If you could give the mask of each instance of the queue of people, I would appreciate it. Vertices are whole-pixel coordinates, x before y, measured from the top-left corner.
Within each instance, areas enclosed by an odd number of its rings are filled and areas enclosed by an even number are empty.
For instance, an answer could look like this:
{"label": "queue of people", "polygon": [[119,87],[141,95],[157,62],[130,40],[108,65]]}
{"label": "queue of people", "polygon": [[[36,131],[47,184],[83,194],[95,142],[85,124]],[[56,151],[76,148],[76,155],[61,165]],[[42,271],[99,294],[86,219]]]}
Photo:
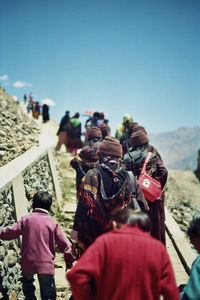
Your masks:
{"label": "queue of people", "polygon": [[[34,119],[38,119],[40,115],[42,115],[43,123],[44,123],[48,122],[50,118],[49,115],[49,105],[45,104],[45,102],[42,106],[38,101],[35,101],[32,95],[32,93],[30,93],[28,98],[28,102],[27,107],[26,105],[27,110],[27,114],[28,113],[32,112],[32,115]],[[27,102],[27,96],[28,95],[24,94],[24,104],[26,104]]]}
{"label": "queue of people", "polygon": [[[104,118],[104,113],[94,112],[92,116],[87,120],[86,121],[85,126],[85,130],[86,131],[82,132],[82,127],[80,119],[80,114],[81,113],[77,112],[71,117],[70,116],[70,112],[66,111],[65,115],[62,118],[60,122],[58,132],[57,131],[58,138],[58,142],[56,146],[56,151],[60,150],[62,144],[64,144],[66,148],[66,151],[75,155],[75,157],[78,153],[78,150],[82,148],[83,146],[87,145],[89,141],[88,138],[88,133],[91,128],[95,126],[101,129],[102,135],[103,138],[108,135],[110,134],[110,129],[108,124],[108,120]],[[82,143],[82,136],[84,136],[84,140]]]}
{"label": "queue of people", "polygon": [[[165,244],[164,187],[166,183],[168,172],[157,149],[150,144],[146,128],[134,121],[131,115],[124,115],[121,131],[117,131],[115,137],[111,136],[109,126],[103,115],[96,112],[86,122],[86,131],[84,144],[81,139],[82,132],[79,112],[70,117],[71,112],[67,111],[61,120],[58,132],[58,141],[56,151],[64,144],[67,151],[73,154],[70,164],[76,172],[77,206],[69,240],[66,238],[59,224],[48,215],[52,202],[52,198],[47,191],[36,193],[33,198],[33,212],[23,218],[16,224],[1,231],[0,240],[10,240],[22,236],[22,257],[21,261],[23,290],[26,299],[36,299],[34,294],[33,275],[38,275],[42,300],[56,300],[56,294],[53,262],[55,255],[55,243],[63,254],[66,264],[66,277],[70,284],[72,294],[71,299],[80,300],[119,300],[123,299],[150,300],[158,299],[162,296],[163,300],[192,299],[200,299],[199,287],[200,277],[199,255],[194,262],[188,284],[178,288],[176,282],[172,265]],[[195,248],[200,254],[200,216],[198,213],[193,219],[188,229],[188,234]],[[151,178],[161,186],[160,198],[149,198],[140,180],[144,165],[148,176],[144,184],[148,189]]]}

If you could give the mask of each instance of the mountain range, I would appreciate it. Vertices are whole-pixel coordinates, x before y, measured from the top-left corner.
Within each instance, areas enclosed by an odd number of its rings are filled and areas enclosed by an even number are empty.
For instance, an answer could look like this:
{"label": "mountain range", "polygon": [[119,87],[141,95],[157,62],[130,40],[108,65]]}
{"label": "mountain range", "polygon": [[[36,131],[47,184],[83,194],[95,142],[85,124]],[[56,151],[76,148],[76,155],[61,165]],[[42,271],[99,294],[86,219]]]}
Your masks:
{"label": "mountain range", "polygon": [[149,134],[149,143],[157,149],[161,156],[166,167],[170,169],[175,169],[184,170],[189,169],[193,170],[197,169],[197,165],[198,151],[200,148],[200,127],[196,127],[192,128],[180,128],[174,131],[164,133],[156,134]]}

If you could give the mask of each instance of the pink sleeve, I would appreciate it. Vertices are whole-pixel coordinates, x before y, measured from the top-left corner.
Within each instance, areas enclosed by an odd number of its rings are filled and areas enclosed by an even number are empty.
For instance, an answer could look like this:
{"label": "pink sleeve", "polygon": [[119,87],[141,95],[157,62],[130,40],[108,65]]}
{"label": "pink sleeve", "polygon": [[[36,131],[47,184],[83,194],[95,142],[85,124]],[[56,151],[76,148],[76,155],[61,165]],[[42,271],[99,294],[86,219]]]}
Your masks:
{"label": "pink sleeve", "polygon": [[22,233],[22,219],[19,219],[21,220],[17,223],[16,223],[12,226],[8,227],[0,232],[0,239],[3,240],[12,240],[18,238]]}
{"label": "pink sleeve", "polygon": [[64,257],[67,267],[70,267],[75,259],[72,253],[71,243],[70,242],[65,235],[59,224],[57,224],[55,237],[56,243],[58,246],[60,252],[64,254]]}

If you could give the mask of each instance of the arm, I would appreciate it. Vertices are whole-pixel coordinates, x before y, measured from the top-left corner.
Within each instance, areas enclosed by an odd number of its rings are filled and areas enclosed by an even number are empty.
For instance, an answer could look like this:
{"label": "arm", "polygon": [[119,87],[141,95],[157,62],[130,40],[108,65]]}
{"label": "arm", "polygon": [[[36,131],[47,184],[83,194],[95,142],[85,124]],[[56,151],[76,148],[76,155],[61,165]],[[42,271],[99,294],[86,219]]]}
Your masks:
{"label": "arm", "polygon": [[22,218],[19,222],[10,227],[8,227],[0,232],[0,239],[3,240],[12,240],[18,238],[22,233]]}
{"label": "arm", "polygon": [[170,259],[166,250],[164,246],[162,245],[161,245],[163,249],[162,250],[162,261],[161,278],[160,283],[161,291],[161,295],[163,295],[163,299],[166,300],[176,300],[180,299],[179,296],[179,292],[177,287],[174,273]]}
{"label": "arm", "polygon": [[194,262],[191,271],[188,283],[187,284],[184,288],[182,292],[180,294],[180,298],[184,300],[200,299],[200,287],[199,289],[200,283],[200,257],[199,255],[195,261]]}
{"label": "arm", "polygon": [[64,258],[66,263],[66,267],[69,268],[71,267],[73,262],[75,259],[72,253],[71,243],[69,241],[65,236],[64,233],[61,228],[59,224],[58,223],[56,228],[55,235],[55,240],[58,246],[60,252],[64,254]]}
{"label": "arm", "polygon": [[84,300],[94,300],[96,296],[92,292],[92,282],[96,283],[96,279],[101,273],[101,267],[103,267],[101,261],[101,257],[100,253],[103,249],[103,245],[101,243],[100,244],[98,238],[87,250],[81,257],[78,261],[76,265],[66,274],[68,280],[70,284],[74,299],[77,300],[81,299]]}
{"label": "arm", "polygon": [[162,160],[159,154],[157,152],[157,170],[156,174],[155,179],[159,181],[162,187],[163,189],[165,185],[167,180],[168,174],[168,172],[164,165]]}

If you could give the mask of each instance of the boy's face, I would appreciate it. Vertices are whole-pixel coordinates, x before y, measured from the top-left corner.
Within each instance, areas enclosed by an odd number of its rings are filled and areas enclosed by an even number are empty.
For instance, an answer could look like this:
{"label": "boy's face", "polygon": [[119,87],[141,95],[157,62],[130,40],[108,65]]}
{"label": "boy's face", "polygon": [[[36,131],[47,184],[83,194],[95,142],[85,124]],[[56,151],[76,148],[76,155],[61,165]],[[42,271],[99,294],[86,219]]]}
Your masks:
{"label": "boy's face", "polygon": [[200,237],[191,237],[190,240],[194,247],[197,252],[200,253]]}

